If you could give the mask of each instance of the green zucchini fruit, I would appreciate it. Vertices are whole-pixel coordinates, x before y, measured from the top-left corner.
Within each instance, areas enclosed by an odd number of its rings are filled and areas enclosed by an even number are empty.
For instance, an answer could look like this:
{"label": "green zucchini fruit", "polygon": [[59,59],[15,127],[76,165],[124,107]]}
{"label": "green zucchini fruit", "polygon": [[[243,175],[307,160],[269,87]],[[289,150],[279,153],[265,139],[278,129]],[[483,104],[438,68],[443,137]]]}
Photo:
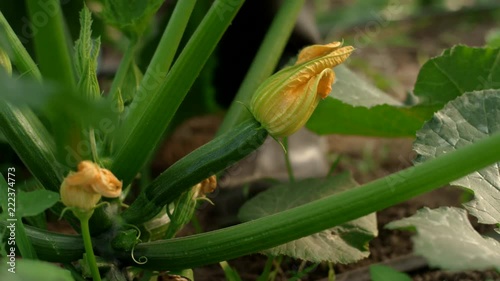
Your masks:
{"label": "green zucchini fruit", "polygon": [[[24,225],[26,233],[36,251],[37,258],[44,261],[62,263],[71,262],[82,258],[83,253],[85,252],[83,242],[81,236],[62,234],[51,232],[30,226]],[[0,229],[7,227],[7,221],[0,221]]]}
{"label": "green zucchini fruit", "polygon": [[164,206],[172,202],[176,199],[185,191],[205,179],[234,164],[262,145],[268,134],[266,130],[254,119],[252,118],[197,149],[180,160],[166,170],[144,189],[132,204],[121,215],[127,223],[138,224],[148,221],[161,211]]}
{"label": "green zucchini fruit", "polygon": [[16,153],[22,160],[29,170],[46,189],[56,192],[59,192],[59,187],[63,177],[62,165],[60,165],[56,158],[55,148],[55,144],[52,137],[45,127],[31,109],[25,106],[17,107],[10,104],[4,101],[0,101],[0,130],[5,136]]}

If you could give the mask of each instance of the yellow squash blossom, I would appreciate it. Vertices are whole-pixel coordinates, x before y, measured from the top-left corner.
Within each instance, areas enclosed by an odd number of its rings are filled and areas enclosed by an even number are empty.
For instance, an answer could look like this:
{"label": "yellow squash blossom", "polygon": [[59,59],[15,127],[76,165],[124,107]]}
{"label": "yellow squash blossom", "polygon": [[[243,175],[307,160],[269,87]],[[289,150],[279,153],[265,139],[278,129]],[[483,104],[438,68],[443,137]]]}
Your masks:
{"label": "yellow squash blossom", "polygon": [[112,198],[116,198],[121,194],[122,186],[122,182],[117,179],[109,170],[100,167],[96,164],[90,161],[83,161],[79,163],[77,172],[72,172],[66,177],[61,185],[60,193],[62,202],[68,207],[73,207],[85,211],[92,210],[98,202],[102,196]]}
{"label": "yellow squash blossom", "polygon": [[331,91],[331,86],[335,79],[335,75],[332,68],[344,62],[355,49],[351,46],[342,46],[342,42],[334,42],[324,45],[314,45],[304,48],[300,53],[294,66],[286,67],[267,79],[257,90],[253,96],[250,105],[250,110],[254,116],[271,135],[276,138],[289,136],[305,125],[321,99],[326,98]]}

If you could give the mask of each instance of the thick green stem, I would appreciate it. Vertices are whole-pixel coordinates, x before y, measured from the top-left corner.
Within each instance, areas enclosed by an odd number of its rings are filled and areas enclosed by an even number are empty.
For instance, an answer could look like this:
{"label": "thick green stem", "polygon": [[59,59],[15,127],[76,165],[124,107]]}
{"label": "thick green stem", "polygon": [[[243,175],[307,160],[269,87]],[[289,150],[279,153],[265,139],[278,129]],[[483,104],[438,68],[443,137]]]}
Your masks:
{"label": "thick green stem", "polygon": [[494,163],[500,160],[500,154],[491,151],[497,151],[500,146],[500,133],[473,144],[424,163],[380,179],[351,190],[303,205],[295,208],[238,225],[215,231],[186,237],[140,244],[135,249],[135,256],[146,256],[148,260],[144,267],[159,270],[167,270],[179,268],[190,268],[225,260],[256,252],[288,242],[335,226],[383,209],[434,189]]}
{"label": "thick green stem", "polygon": [[125,80],[125,78],[132,64],[134,58],[134,54],[136,46],[137,40],[130,40],[128,44],[127,48],[122,58],[116,74],[113,80],[111,87],[109,96],[114,100],[116,100],[119,98],[117,96]]}
{"label": "thick green stem", "polygon": [[83,239],[85,251],[86,253],[87,263],[91,271],[92,275],[94,281],[101,281],[101,279],[97,265],[95,256],[93,250],[92,242],[89,227],[89,220],[92,214],[92,212],[89,214],[84,214],[76,215],[80,218],[81,226],[81,234]]}
{"label": "thick green stem", "polygon": [[57,81],[69,88],[75,87],[75,78],[69,51],[69,47],[66,40],[64,29],[64,23],[59,0],[47,0],[43,1],[35,0],[26,0],[31,22],[32,34],[33,34],[38,65],[45,79]]}
{"label": "thick green stem", "polygon": [[245,109],[241,103],[245,104],[249,104],[251,97],[261,83],[273,73],[277,65],[295,25],[297,17],[306,0],[295,0],[293,1],[284,1],[278,13],[275,17],[258,51],[236,95],[234,100],[239,102],[233,102],[229,109],[219,130],[218,135],[225,133],[233,127],[246,119],[250,118],[251,114]]}
{"label": "thick green stem", "polygon": [[[500,161],[500,154],[491,151],[497,151],[500,146],[500,133],[492,136],[414,167],[409,168],[351,190],[272,215],[216,231],[163,241],[138,244],[134,251],[134,256],[145,256],[149,261],[143,265],[134,265],[159,270],[169,270],[194,267],[226,260],[267,249],[341,224],[399,203],[448,183],[494,163]],[[58,262],[71,260],[82,253],[80,237],[46,232],[26,226],[27,234],[31,239],[41,259]],[[132,263],[130,252],[116,252],[115,256]],[[6,222],[0,221],[0,226],[5,228]]]}
{"label": "thick green stem", "polygon": [[128,185],[156,149],[164,133],[176,111],[207,60],[244,1],[245,0],[216,0],[176,61],[158,92],[145,95],[136,95],[130,107],[130,113],[124,123],[119,129],[114,138],[117,148],[112,168],[113,173],[122,180],[124,185]]}
{"label": "thick green stem", "polygon": [[172,63],[185,30],[196,2],[196,0],[185,0],[181,1],[177,1],[175,8],[154,54],[143,78],[141,82],[138,95],[149,94],[157,93],[165,79]]}
{"label": "thick green stem", "polygon": [[285,137],[283,140],[284,153],[285,161],[290,183],[295,181],[294,173],[291,161],[289,152],[288,137]]}
{"label": "thick green stem", "polygon": [[1,11],[0,12],[0,34],[5,35],[6,40],[8,44],[8,48],[6,50],[12,53],[12,60],[14,64],[17,68],[20,73],[35,77],[37,80],[41,80],[42,76],[37,66],[31,57],[26,50],[17,36],[8,23]]}

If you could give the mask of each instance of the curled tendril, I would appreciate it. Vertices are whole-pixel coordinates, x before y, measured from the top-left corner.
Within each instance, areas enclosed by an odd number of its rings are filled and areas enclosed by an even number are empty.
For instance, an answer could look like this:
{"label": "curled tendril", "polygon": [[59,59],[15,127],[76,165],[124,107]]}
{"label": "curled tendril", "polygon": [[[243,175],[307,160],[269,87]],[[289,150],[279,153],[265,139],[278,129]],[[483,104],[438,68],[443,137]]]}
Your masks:
{"label": "curled tendril", "polygon": [[[134,253],[135,247],[137,245],[134,245],[131,251],[131,257],[134,262],[141,265],[147,263],[148,260],[146,256],[140,256],[138,260],[134,257]],[[139,243],[141,240],[138,239]]]}
{"label": "curled tendril", "polygon": [[136,226],[132,224],[124,224],[124,226],[128,226],[134,229],[138,232],[138,235],[136,237],[136,241],[141,241],[140,238],[141,234],[141,230]]}
{"label": "curled tendril", "polygon": [[134,252],[136,245],[142,241],[140,238],[141,234],[141,230],[136,226],[131,224],[125,224],[123,225],[128,226],[136,230],[138,234],[137,234],[136,238],[136,242],[132,248],[131,253],[131,257],[134,262],[141,265],[147,263],[148,260],[147,257],[143,256],[139,257],[138,261],[134,256]]}

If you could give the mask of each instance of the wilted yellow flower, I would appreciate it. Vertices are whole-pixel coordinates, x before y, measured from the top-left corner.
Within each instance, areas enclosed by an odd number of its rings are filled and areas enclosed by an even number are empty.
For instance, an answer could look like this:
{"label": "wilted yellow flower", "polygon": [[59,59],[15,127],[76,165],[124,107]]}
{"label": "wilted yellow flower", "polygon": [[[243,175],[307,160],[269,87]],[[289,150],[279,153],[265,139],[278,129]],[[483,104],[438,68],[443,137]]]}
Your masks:
{"label": "wilted yellow flower", "polygon": [[324,45],[314,45],[304,48],[300,53],[295,65],[283,69],[267,79],[257,90],[253,96],[250,105],[250,110],[254,116],[271,135],[276,138],[289,136],[305,125],[321,99],[326,98],[331,91],[331,86],[335,79],[335,75],[332,68],[344,62],[355,49],[351,46],[342,46],[342,42],[334,42]]}
{"label": "wilted yellow flower", "polygon": [[78,208],[87,211],[93,209],[102,196],[112,198],[118,197],[121,193],[122,187],[122,182],[117,179],[109,170],[100,167],[96,164],[90,161],[83,161],[79,163],[77,172],[70,172],[61,185],[61,200],[66,206]]}
{"label": "wilted yellow flower", "polygon": [[201,197],[205,196],[207,193],[211,193],[216,190],[217,184],[217,180],[215,175],[212,175],[212,176],[204,180],[193,187],[195,190],[193,198]]}

